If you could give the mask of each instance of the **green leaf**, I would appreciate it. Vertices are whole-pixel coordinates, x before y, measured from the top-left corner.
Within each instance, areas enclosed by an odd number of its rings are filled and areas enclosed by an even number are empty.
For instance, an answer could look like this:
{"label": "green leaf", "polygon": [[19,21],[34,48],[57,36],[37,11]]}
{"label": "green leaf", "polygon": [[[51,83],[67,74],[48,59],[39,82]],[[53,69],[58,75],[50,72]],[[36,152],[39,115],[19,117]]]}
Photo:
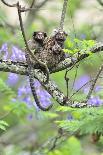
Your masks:
{"label": "green leaf", "polygon": [[1,119],[0,124],[7,126],[8,126],[8,123],[2,120]]}
{"label": "green leaf", "polygon": [[0,120],[0,129],[2,130],[6,130],[6,127],[9,126],[8,123],[2,120]]}

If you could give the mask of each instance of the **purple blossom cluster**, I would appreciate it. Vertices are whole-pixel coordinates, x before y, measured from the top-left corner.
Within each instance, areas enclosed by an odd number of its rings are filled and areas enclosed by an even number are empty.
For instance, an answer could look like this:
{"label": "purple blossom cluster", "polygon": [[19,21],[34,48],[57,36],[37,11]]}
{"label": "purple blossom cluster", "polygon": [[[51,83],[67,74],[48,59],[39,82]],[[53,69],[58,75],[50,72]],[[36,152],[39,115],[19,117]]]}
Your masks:
{"label": "purple blossom cluster", "polygon": [[[27,107],[30,107],[34,105],[36,108],[37,109],[39,110],[37,106],[36,105],[35,100],[34,102],[31,96],[31,91],[28,80],[27,79],[26,85],[24,85],[18,88],[18,90],[17,99],[18,99],[24,102],[29,106]],[[51,95],[45,90],[44,90],[39,82],[40,81],[35,80],[34,85],[36,89],[37,94],[39,98],[40,103],[45,107],[51,104]]]}
{"label": "purple blossom cluster", "polygon": [[26,61],[24,52],[15,46],[12,46],[10,51],[12,52],[10,54],[9,49],[9,48],[7,43],[4,43],[0,49],[0,57],[4,60],[8,60],[9,59],[13,61]]}
{"label": "purple blossom cluster", "polygon": [[[17,100],[25,102],[28,106],[29,107],[33,106],[33,105],[39,110],[37,106],[36,105],[35,101],[33,100],[31,91],[30,86],[28,80],[29,79],[22,80],[22,86],[19,84],[18,83],[21,79],[19,78],[22,78],[18,75],[13,73],[9,73],[6,82],[9,86],[13,86],[12,87],[16,85],[18,86],[17,97],[14,99],[12,100],[15,102]],[[0,49],[0,57],[4,60],[9,60],[7,59],[14,61],[26,61],[24,52],[17,47],[16,46],[12,46],[10,51],[12,51],[10,54],[9,49],[7,43],[4,43]],[[36,80],[34,81],[34,85],[36,89],[37,94],[39,98],[40,102],[43,106],[47,106],[51,104],[51,97],[49,93],[45,90],[42,87],[40,83]]]}
{"label": "purple blossom cluster", "polygon": [[10,58],[12,61],[26,61],[24,52],[21,51],[21,50],[14,46],[12,46],[12,54]]}
{"label": "purple blossom cluster", "polygon": [[[88,75],[84,75],[82,76],[78,79],[76,80],[74,85],[74,89],[77,90],[81,88],[81,90],[86,96],[88,94],[90,89],[90,85],[89,80],[90,82],[90,77]],[[99,98],[101,97],[97,95],[94,94],[96,94],[103,89],[103,87],[98,85],[96,86],[95,87],[93,91],[93,94],[89,100],[88,99],[88,104],[90,105],[101,106],[99,105],[103,104],[103,99]]]}

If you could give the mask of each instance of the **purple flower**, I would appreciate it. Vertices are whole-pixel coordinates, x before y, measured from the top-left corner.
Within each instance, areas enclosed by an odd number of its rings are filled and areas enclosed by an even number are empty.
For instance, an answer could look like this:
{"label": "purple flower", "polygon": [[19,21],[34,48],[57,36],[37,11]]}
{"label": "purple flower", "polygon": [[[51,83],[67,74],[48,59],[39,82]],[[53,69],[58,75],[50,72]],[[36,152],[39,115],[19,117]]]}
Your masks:
{"label": "purple flower", "polygon": [[18,60],[16,59],[16,55],[14,54],[12,54],[10,59],[13,61],[14,61]]}
{"label": "purple flower", "polygon": [[18,97],[22,97],[21,96],[26,94],[27,92],[26,93],[27,90],[25,86],[21,86],[23,87],[19,87],[18,90]]}
{"label": "purple flower", "polygon": [[85,87],[83,90],[84,94],[88,95],[87,94],[89,93],[90,87],[88,86],[89,87]]}
{"label": "purple flower", "polygon": [[27,116],[28,120],[32,120],[33,116],[34,115],[30,114]]}
{"label": "purple flower", "polygon": [[85,39],[86,37],[86,35],[85,34],[81,34],[80,37],[81,39]]}
{"label": "purple flower", "polygon": [[30,96],[27,96],[23,98],[22,101],[25,101],[23,102],[27,103],[28,107],[32,107],[32,101]]}
{"label": "purple flower", "polygon": [[41,90],[40,94],[37,94],[41,96],[40,97],[39,99],[42,105],[46,106],[45,107],[51,104],[51,96],[47,91],[43,90]]}
{"label": "purple flower", "polygon": [[41,85],[39,81],[37,80],[36,79],[34,83],[35,87],[40,87]]}
{"label": "purple flower", "polygon": [[[22,86],[18,88],[18,92],[17,99],[18,99],[25,102],[30,108],[33,104],[36,108],[36,110],[40,110],[39,109],[36,104],[35,101],[33,101],[30,95],[32,95],[30,86],[29,85],[28,78],[25,86]],[[41,104],[46,107],[47,106],[51,104],[51,96],[47,91],[43,89],[40,83],[36,80],[35,79],[34,84],[36,88],[36,91],[38,98],[40,102],[40,104]]]}
{"label": "purple flower", "polygon": [[26,60],[25,57],[25,53],[24,53],[19,49],[17,47],[13,46],[12,48],[12,52],[11,59],[12,60],[25,61]]}
{"label": "purple flower", "polygon": [[102,90],[103,88],[103,87],[98,85],[98,86],[95,87],[95,92],[98,92]]}
{"label": "purple flower", "polygon": [[8,52],[8,48],[7,43],[4,43],[1,48],[0,50],[0,54],[2,52],[6,53],[4,52]]}
{"label": "purple flower", "polygon": [[3,54],[3,59],[6,60],[8,59],[8,48],[7,43],[4,43],[1,48],[0,51],[1,54]]}
{"label": "purple flower", "polygon": [[9,73],[8,78],[6,82],[8,85],[13,86],[18,82],[19,78],[19,76],[17,74],[13,73]]}
{"label": "purple flower", "polygon": [[103,104],[103,100],[99,98],[101,97],[97,96],[91,96],[91,97],[88,102],[89,105],[93,105],[98,106],[102,104]]}
{"label": "purple flower", "polygon": [[71,121],[73,120],[73,117],[70,113],[67,118],[70,122]]}
{"label": "purple flower", "polygon": [[74,88],[76,90],[80,89],[80,88],[88,82],[90,81],[90,77],[88,75],[84,75],[82,76],[78,79],[75,81]]}

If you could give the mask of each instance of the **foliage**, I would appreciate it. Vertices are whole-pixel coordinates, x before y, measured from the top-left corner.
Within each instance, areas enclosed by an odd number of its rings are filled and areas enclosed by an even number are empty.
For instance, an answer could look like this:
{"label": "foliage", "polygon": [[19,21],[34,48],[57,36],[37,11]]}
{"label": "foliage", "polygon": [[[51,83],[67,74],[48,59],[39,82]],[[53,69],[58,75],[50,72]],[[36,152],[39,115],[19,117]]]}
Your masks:
{"label": "foliage", "polygon": [[89,54],[91,54],[90,50],[89,52],[88,50],[94,46],[95,45],[95,41],[93,40],[80,40],[76,38],[72,41],[71,42],[70,38],[67,38],[66,42],[65,43],[66,49],[64,49],[64,53],[65,52],[69,54],[73,55],[78,52],[81,52],[80,54],[82,54],[82,50],[83,51],[88,51]]}
{"label": "foliage", "polygon": [[2,120],[0,120],[0,129],[2,130],[6,130],[6,127],[8,127],[8,123]]}
{"label": "foliage", "polygon": [[[59,126],[60,127],[69,132],[70,133],[75,133],[79,132],[80,135],[87,134],[98,133],[103,134],[103,125],[102,127],[103,119],[103,109],[102,107],[90,108],[77,109],[65,107],[61,107],[57,109],[58,111],[69,113],[73,117],[70,121],[69,119],[65,120],[56,121],[56,122]],[[97,123],[94,123],[95,122]]]}

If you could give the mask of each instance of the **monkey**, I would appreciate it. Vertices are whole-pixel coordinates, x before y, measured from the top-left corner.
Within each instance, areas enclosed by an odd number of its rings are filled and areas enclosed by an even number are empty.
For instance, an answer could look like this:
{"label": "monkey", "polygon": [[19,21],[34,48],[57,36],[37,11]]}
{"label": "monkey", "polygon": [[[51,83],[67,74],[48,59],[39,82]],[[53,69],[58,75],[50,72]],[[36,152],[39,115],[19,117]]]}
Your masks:
{"label": "monkey", "polygon": [[[45,62],[47,66],[49,69],[49,70],[54,67],[56,67],[58,63],[59,63],[63,60],[65,59],[65,52],[63,50],[64,46],[64,42],[66,39],[67,35],[65,31],[59,30],[54,34],[54,35],[50,37],[46,37],[44,40],[43,45],[39,52],[35,53],[35,55],[40,61]],[[37,65],[36,61],[35,63],[34,61],[34,67],[38,66]]]}
{"label": "monkey", "polygon": [[34,53],[39,52],[42,47],[43,47],[43,43],[45,39],[47,36],[46,32],[38,31],[34,32],[33,31],[32,40],[31,38],[28,42],[28,45],[30,49],[31,50],[35,50]]}
{"label": "monkey", "polygon": [[[31,59],[32,60],[31,58],[30,60],[30,56],[28,51],[26,49],[25,55],[28,66],[28,70],[29,78],[30,85],[33,96],[36,103],[39,108],[44,111],[47,111],[53,106],[51,105],[47,107],[44,107],[41,105],[37,95],[35,86],[34,85],[33,67]],[[38,53],[42,50],[39,50],[42,48],[44,39],[46,38],[44,37],[48,37],[47,36],[45,32],[34,32],[32,38],[33,39],[28,41],[28,45],[30,49],[30,50],[34,50],[35,48],[35,52],[34,52],[36,56],[36,53]]]}
{"label": "monkey", "polygon": [[[47,67],[50,69],[54,67],[61,61],[65,59],[65,54],[63,50],[64,46],[64,41],[66,40],[67,34],[66,35],[65,31],[58,30],[53,36],[49,37],[47,37],[47,34],[43,32],[34,32],[32,38],[28,43],[30,50],[34,50],[35,49],[34,53],[37,58],[41,61],[45,63],[46,63]],[[33,61],[31,64],[31,62],[30,58],[28,61],[28,56],[26,56],[27,61],[28,65],[29,78],[31,90],[32,90],[32,93],[37,105],[41,110],[46,111],[48,110],[53,106],[51,105],[45,108],[43,107],[42,106],[39,102],[34,85],[34,79],[32,69],[35,65],[35,69],[38,66],[39,69],[40,67],[38,63]],[[33,66],[32,64],[33,63]]]}

